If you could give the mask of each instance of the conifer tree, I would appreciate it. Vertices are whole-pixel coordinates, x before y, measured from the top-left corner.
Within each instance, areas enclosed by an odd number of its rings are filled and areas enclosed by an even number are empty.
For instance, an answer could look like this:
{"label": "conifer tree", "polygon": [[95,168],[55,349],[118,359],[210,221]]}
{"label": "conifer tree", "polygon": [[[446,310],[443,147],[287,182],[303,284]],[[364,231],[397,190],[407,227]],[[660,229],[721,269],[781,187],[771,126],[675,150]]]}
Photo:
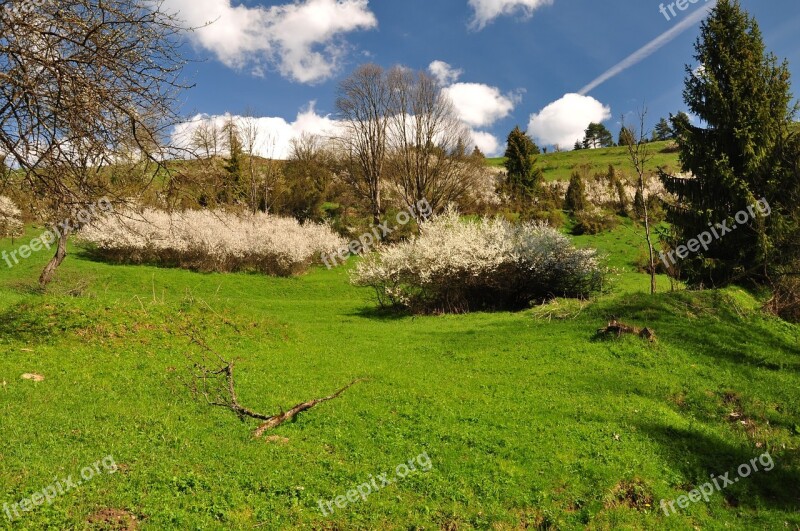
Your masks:
{"label": "conifer tree", "polygon": [[506,159],[505,166],[507,173],[507,187],[512,197],[518,200],[530,199],[543,182],[544,178],[541,170],[535,167],[536,160],[535,156],[539,154],[540,150],[530,137],[517,126],[509,135],[507,141],[507,148],[505,154]]}
{"label": "conifer tree", "polygon": [[[690,111],[701,119],[705,127],[692,126],[685,115],[673,117],[672,122],[678,140],[682,169],[695,177],[687,179],[661,174],[665,187],[678,197],[678,203],[670,209],[668,216],[673,228],[671,242],[674,248],[711,229],[721,232],[718,223],[737,230],[727,230],[705,250],[689,254],[682,262],[682,270],[691,283],[703,285],[722,285],[736,281],[757,281],[769,275],[769,262],[780,258],[775,252],[795,229],[790,220],[797,219],[798,174],[790,165],[796,165],[798,152],[789,130],[796,111],[790,91],[790,76],[787,62],[779,63],[773,54],[767,53],[758,24],[740,5],[739,0],[721,0],[701,26],[701,34],[695,46],[697,69],[687,66],[684,97]],[[771,218],[757,210],[746,223],[737,223],[735,214],[752,209],[762,197],[771,205]]]}

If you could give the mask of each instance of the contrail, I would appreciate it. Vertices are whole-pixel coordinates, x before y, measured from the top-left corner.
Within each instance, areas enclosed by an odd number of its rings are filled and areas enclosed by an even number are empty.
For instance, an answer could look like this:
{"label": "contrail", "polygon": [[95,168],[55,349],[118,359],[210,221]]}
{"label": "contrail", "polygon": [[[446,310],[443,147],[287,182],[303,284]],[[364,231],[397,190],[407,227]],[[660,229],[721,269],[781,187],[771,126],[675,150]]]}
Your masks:
{"label": "contrail", "polygon": [[701,8],[694,12],[687,18],[675,26],[653,40],[607,71],[580,90],[579,95],[585,95],[598,86],[621,73],[631,67],[635,65],[661,48],[687,29],[705,17],[709,11],[715,7],[717,0],[711,0],[708,5]]}

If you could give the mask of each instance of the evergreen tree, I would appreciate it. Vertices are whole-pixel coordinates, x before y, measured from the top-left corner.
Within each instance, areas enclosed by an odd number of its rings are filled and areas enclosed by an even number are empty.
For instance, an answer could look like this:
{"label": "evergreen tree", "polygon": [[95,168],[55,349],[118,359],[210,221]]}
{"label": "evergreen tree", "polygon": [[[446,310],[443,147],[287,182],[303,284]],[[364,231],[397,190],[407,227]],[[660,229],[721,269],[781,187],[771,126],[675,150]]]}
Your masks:
{"label": "evergreen tree", "polygon": [[585,210],[587,205],[585,183],[579,172],[576,171],[572,173],[565,198],[565,208],[575,213]]}
{"label": "evergreen tree", "polygon": [[629,128],[624,125],[620,130],[618,138],[618,146],[627,146],[631,143],[635,142],[634,132]]}
{"label": "evergreen tree", "polygon": [[[695,127],[679,115],[672,119],[677,138],[683,170],[694,175],[694,179],[681,179],[662,174],[664,186],[678,197],[678,205],[669,212],[673,246],[681,245],[712,227],[723,233],[717,225],[737,226],[737,230],[727,231],[706,250],[690,254],[682,263],[682,270],[693,284],[719,285],[737,281],[758,281],[769,275],[769,262],[782,259],[775,251],[793,230],[786,227],[797,217],[798,207],[790,198],[797,198],[798,178],[782,161],[797,161],[798,152],[789,135],[789,128],[796,110],[791,101],[789,68],[786,62],[779,63],[774,55],[766,53],[761,33],[755,20],[742,9],[738,0],[721,0],[701,27],[701,34],[695,46],[695,59],[702,67],[696,71],[687,65],[684,98],[690,110],[706,124],[706,128]],[[742,226],[733,218],[736,214],[753,207],[762,197],[771,205],[772,217],[757,212]]]}
{"label": "evergreen tree", "polygon": [[539,149],[530,137],[517,126],[509,135],[507,141],[507,148],[505,154],[506,159],[505,166],[507,173],[507,187],[512,197],[516,199],[529,199],[543,182],[543,173],[535,165],[536,160],[535,156],[540,153]]}
{"label": "evergreen tree", "polygon": [[242,168],[244,152],[238,128],[233,120],[229,120],[223,127],[223,131],[228,152],[228,157],[225,161],[224,168],[228,175],[227,182],[223,184],[223,190],[220,199],[224,201],[234,201],[242,197],[244,193],[242,184],[243,178]]}
{"label": "evergreen tree", "polygon": [[576,140],[575,144],[574,145],[574,150],[582,150],[583,148],[583,144],[581,140]]}
{"label": "evergreen tree", "polygon": [[592,149],[602,147],[611,147],[614,145],[612,133],[601,123],[590,123],[585,132],[585,137],[583,143],[586,149]]}
{"label": "evergreen tree", "polygon": [[476,145],[472,153],[472,156],[479,159],[484,159],[485,157],[484,153],[480,150],[478,146]]}
{"label": "evergreen tree", "polygon": [[661,118],[656,125],[652,134],[652,141],[664,141],[669,140],[674,138],[675,136],[672,129],[669,124],[665,118]]}

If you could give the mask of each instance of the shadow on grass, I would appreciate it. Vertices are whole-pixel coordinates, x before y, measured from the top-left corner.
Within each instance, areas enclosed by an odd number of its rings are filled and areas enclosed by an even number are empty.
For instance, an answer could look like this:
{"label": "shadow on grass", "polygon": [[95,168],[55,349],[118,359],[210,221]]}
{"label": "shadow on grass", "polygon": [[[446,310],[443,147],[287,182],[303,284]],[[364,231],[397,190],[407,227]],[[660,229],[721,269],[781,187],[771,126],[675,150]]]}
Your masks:
{"label": "shadow on grass", "polygon": [[[751,461],[764,454],[765,450],[753,450],[739,446],[735,446],[701,432],[652,424],[639,424],[640,429],[660,446],[662,456],[678,469],[689,484],[673,485],[675,489],[690,491],[711,480],[712,475],[719,478],[729,472],[728,479],[740,478],[720,490],[715,490],[715,495],[723,495],[730,506],[754,508],[767,507],[789,512],[800,511],[800,474],[797,455],[773,450],[770,454],[774,467],[768,472],[764,465],[756,459],[757,472],[752,472],[749,476],[739,478],[739,466],[746,464],[752,467]],[[726,483],[721,479],[717,479],[721,488]],[[769,467],[769,459],[765,457],[766,467]]]}
{"label": "shadow on grass", "polygon": [[660,340],[685,345],[687,349],[727,362],[776,371],[785,370],[800,372],[800,342],[796,336],[800,329],[784,334],[779,333],[773,318],[766,316],[760,312],[740,308],[731,296],[723,292],[710,290],[706,292],[678,292],[654,295],[637,294],[605,301],[587,310],[601,322],[613,317],[632,325],[653,328]]}
{"label": "shadow on grass", "polygon": [[412,313],[403,309],[392,307],[382,307],[378,305],[373,306],[363,306],[346,315],[381,321],[396,321],[405,319],[409,317],[413,317]]}

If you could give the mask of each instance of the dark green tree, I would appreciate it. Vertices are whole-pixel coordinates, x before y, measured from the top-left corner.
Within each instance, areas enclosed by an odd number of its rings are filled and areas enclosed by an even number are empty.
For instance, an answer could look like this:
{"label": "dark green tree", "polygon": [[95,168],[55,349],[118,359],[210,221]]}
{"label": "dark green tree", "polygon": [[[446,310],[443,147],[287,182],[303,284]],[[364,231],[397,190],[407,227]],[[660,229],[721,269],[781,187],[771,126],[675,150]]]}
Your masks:
{"label": "dark green tree", "polygon": [[583,142],[584,148],[588,149],[592,148],[611,147],[614,145],[613,136],[606,126],[600,123],[590,123],[585,132],[585,137]]}
{"label": "dark green tree", "polygon": [[[677,138],[683,170],[694,175],[688,179],[661,174],[666,189],[677,196],[678,202],[667,214],[673,228],[670,244],[675,248],[702,233],[714,231],[723,237],[713,240],[708,249],[682,256],[682,270],[690,282],[697,285],[722,285],[734,282],[758,282],[769,277],[772,268],[787,259],[797,261],[797,249],[790,258],[779,252],[796,233],[798,191],[800,187],[797,170],[798,150],[789,129],[798,108],[792,102],[788,63],[779,63],[773,54],[767,52],[757,23],[740,5],[739,0],[721,0],[704,23],[696,45],[695,64],[703,65],[700,69],[686,68],[684,98],[690,110],[706,124],[704,128],[692,126],[686,118],[673,117],[672,122]],[[762,197],[771,207],[771,216],[753,208]],[[735,215],[749,210],[749,221],[736,222]],[[718,225],[736,226],[737,230],[724,229]]]}
{"label": "dark green tree", "polygon": [[631,143],[635,141],[633,131],[629,127],[623,126],[620,130],[618,138],[618,142],[617,142],[619,146],[627,146]]}
{"label": "dark green tree", "polygon": [[235,201],[244,197],[243,176],[243,172],[242,167],[244,155],[244,151],[238,127],[235,122],[231,119],[224,125],[223,130],[226,145],[228,152],[228,156],[225,161],[224,168],[227,173],[227,181],[222,185],[222,189],[219,199],[224,202]]}
{"label": "dark green tree", "polygon": [[542,170],[536,167],[536,155],[540,154],[540,150],[530,137],[517,126],[509,135],[507,141],[507,148],[505,154],[506,159],[505,166],[507,174],[506,186],[510,194],[514,199],[521,200],[530,199],[544,181]]}
{"label": "dark green tree", "polygon": [[581,140],[576,140],[575,144],[574,145],[574,150],[581,150],[584,148],[583,144]]}
{"label": "dark green tree", "polygon": [[652,135],[652,141],[664,141],[672,139],[675,137],[674,133],[669,123],[665,118],[661,118],[654,128]]}
{"label": "dark green tree", "polygon": [[565,208],[574,213],[578,213],[586,210],[587,202],[585,184],[583,179],[580,173],[576,171],[572,173],[565,198]]}

